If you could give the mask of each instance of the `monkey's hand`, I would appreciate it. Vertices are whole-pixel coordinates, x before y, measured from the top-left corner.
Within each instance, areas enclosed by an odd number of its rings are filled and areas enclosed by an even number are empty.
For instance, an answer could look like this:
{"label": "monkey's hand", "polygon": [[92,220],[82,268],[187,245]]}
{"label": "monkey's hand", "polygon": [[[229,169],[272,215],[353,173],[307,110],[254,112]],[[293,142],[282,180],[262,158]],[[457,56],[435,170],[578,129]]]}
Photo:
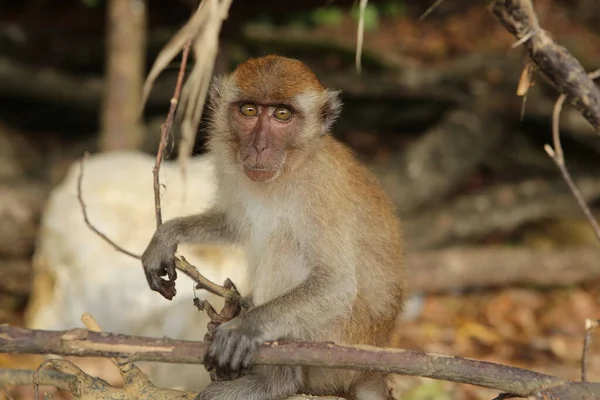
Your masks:
{"label": "monkey's hand", "polygon": [[234,379],[245,373],[250,367],[253,359],[260,345],[266,340],[260,330],[250,321],[244,317],[249,314],[243,314],[226,323],[222,324],[217,328],[212,341],[205,355],[204,364],[207,370],[210,371],[216,368],[217,376],[227,376]]}
{"label": "monkey's hand", "polygon": [[[148,246],[142,256],[142,262],[146,278],[151,289],[158,292],[166,298],[170,300],[176,295],[175,282],[177,275],[174,254],[178,245],[174,240],[168,221],[158,228]],[[169,280],[162,279],[164,275],[168,276]]]}

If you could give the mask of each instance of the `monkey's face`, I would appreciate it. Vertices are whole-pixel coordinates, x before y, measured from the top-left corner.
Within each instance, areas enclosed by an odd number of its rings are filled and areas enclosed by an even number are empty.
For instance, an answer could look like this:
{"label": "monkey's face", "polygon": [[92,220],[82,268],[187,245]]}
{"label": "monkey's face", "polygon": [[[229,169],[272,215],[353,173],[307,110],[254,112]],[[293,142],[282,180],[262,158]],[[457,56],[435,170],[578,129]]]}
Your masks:
{"label": "monkey's face", "polygon": [[232,126],[237,144],[237,157],[245,175],[254,182],[266,182],[274,179],[280,174],[286,161],[288,151],[294,148],[294,138],[300,136],[302,132],[303,118],[290,104],[263,104],[251,101],[242,101],[232,103],[230,113]]}
{"label": "monkey's face", "polygon": [[278,178],[313,154],[321,139],[329,130],[341,107],[337,92],[326,90],[307,66],[300,61],[276,56],[268,56],[258,59],[252,59],[240,65],[230,76],[214,81],[211,94],[212,128],[210,141],[213,150],[223,156],[249,179],[255,182],[268,182]]}

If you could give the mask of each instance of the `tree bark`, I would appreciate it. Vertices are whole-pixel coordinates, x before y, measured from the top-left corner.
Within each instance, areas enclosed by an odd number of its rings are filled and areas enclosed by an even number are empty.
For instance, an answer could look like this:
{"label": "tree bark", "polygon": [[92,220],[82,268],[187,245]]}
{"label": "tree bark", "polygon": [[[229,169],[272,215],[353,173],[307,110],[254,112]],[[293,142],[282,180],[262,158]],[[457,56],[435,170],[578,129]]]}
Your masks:
{"label": "tree bark", "polygon": [[139,116],[141,105],[142,86],[145,60],[146,36],[146,5],[144,0],[111,0],[108,4],[108,13],[107,20],[108,30],[107,53],[106,89],[101,120],[102,132],[100,140],[100,148],[104,150],[125,149],[137,149],[143,142],[143,130]]}

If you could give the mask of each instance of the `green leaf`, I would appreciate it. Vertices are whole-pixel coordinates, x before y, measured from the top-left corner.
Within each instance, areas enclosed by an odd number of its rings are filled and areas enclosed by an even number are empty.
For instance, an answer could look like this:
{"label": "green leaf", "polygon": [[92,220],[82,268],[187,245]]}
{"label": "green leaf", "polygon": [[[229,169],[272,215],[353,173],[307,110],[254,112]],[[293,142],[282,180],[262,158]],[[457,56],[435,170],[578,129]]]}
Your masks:
{"label": "green leaf", "polygon": [[337,26],[341,24],[343,17],[343,12],[339,8],[333,7],[322,7],[317,9],[311,13],[310,19],[314,24],[324,26]]}

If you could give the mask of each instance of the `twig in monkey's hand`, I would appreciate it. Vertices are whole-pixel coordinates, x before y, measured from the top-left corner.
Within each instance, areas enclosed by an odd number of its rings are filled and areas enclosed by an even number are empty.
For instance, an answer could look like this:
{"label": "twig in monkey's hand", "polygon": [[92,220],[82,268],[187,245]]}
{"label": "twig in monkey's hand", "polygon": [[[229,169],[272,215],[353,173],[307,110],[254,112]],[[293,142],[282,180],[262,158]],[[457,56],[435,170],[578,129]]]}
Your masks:
{"label": "twig in monkey's hand", "polygon": [[141,256],[133,253],[125,249],[119,245],[98,229],[91,223],[88,216],[86,207],[85,203],[83,199],[82,188],[82,184],[84,173],[84,166],[85,162],[89,156],[89,153],[86,152],[80,162],[80,171],[77,183],[77,197],[80,204],[85,223],[90,229],[106,242],[110,245],[116,250],[133,258],[137,259],[141,259]]}
{"label": "twig in monkey's hand", "polygon": [[[579,206],[590,224],[597,239],[600,243],[600,225],[595,218],[576,184],[574,182],[566,166],[560,138],[560,128],[559,130],[560,114],[566,97],[563,93],[557,100],[554,106],[552,121],[552,135],[554,148],[547,144],[543,148],[553,160],[559,169],[564,179],[569,187]],[[590,80],[600,78],[600,68],[588,75]]]}
{"label": "twig in monkey's hand", "polygon": [[600,90],[589,77],[578,60],[571,55],[567,49],[554,42],[550,35],[541,28],[533,7],[531,0],[495,0],[491,6],[492,12],[503,26],[518,39],[518,44],[524,44],[528,50],[531,59],[551,84],[568,99],[585,118],[593,125],[596,130],[600,132]]}
{"label": "twig in monkey's hand", "polygon": [[225,299],[226,302],[229,301],[234,303],[245,309],[249,309],[251,307],[251,303],[248,299],[241,296],[233,284],[228,278],[223,287],[209,280],[200,273],[197,268],[192,265],[182,256],[175,258],[175,266],[196,282],[196,288],[206,290]]}

